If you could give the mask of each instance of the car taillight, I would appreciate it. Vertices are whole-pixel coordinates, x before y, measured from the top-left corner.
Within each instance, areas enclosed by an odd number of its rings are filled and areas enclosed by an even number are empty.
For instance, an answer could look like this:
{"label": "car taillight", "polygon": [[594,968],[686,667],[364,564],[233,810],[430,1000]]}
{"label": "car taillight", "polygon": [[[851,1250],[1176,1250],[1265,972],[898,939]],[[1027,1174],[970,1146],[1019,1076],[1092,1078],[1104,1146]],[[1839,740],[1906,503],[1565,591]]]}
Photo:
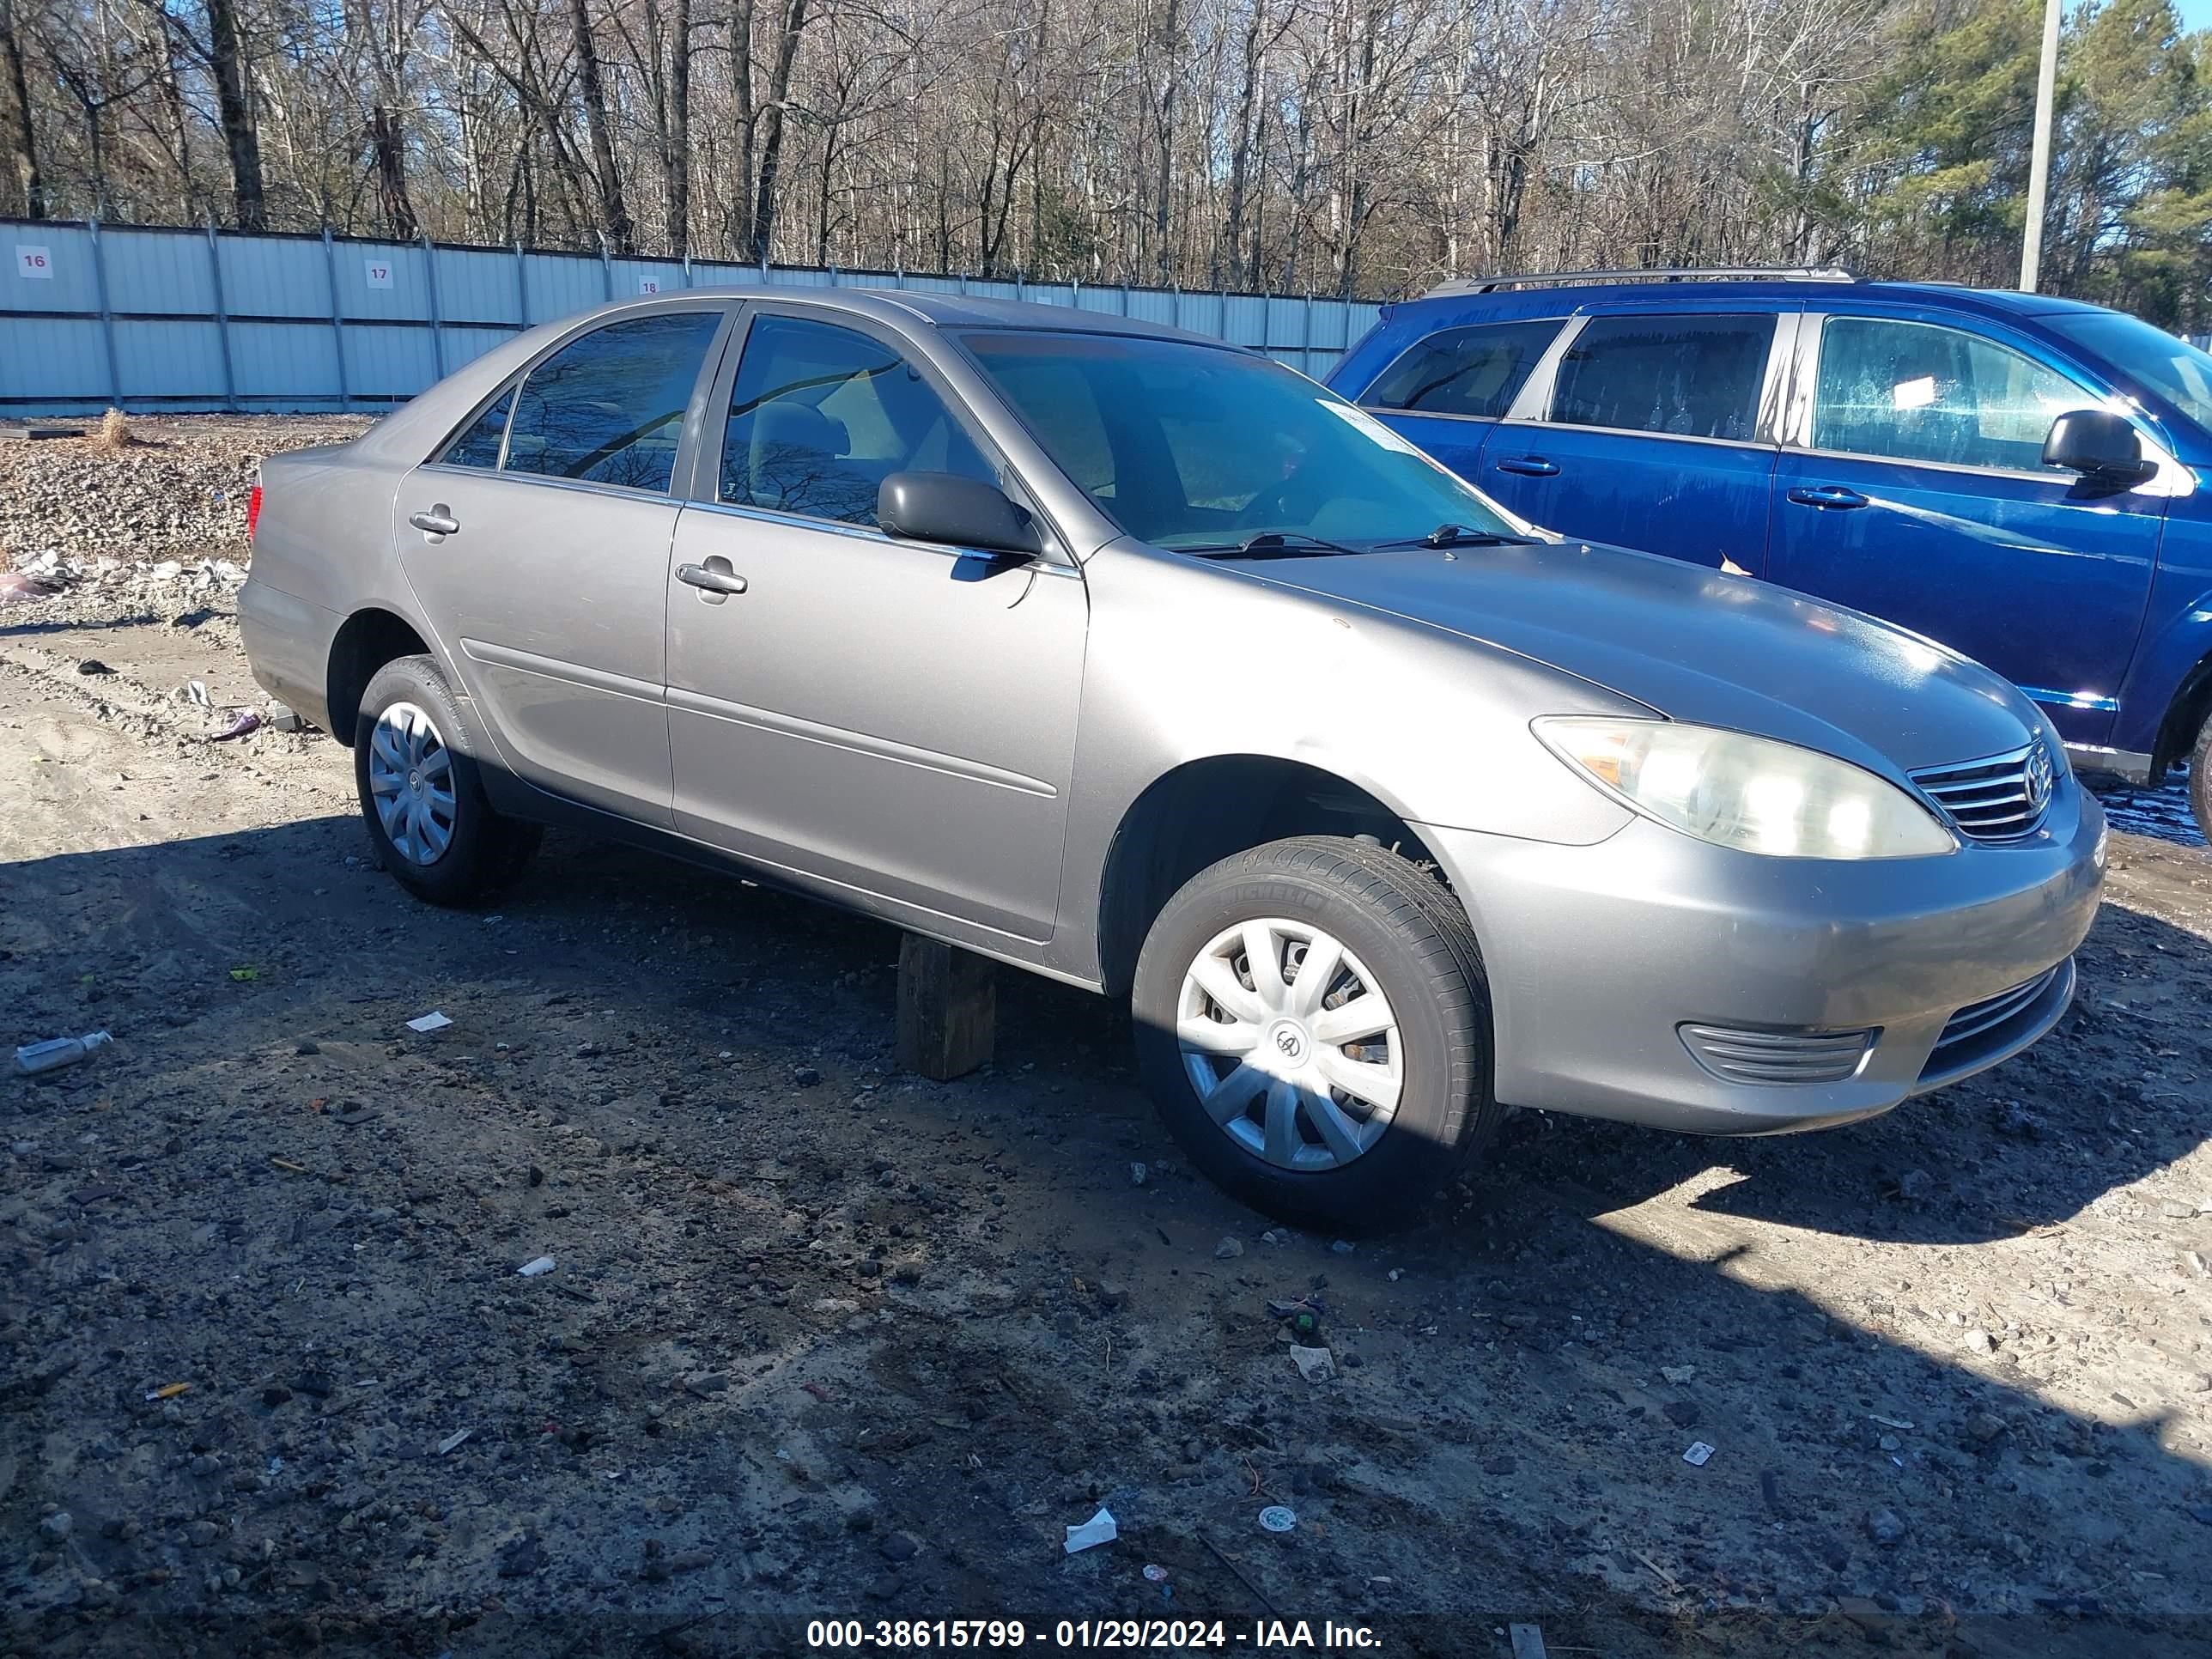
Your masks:
{"label": "car taillight", "polygon": [[246,541],[251,544],[254,538],[263,500],[263,486],[258,483],[251,488],[247,507]]}

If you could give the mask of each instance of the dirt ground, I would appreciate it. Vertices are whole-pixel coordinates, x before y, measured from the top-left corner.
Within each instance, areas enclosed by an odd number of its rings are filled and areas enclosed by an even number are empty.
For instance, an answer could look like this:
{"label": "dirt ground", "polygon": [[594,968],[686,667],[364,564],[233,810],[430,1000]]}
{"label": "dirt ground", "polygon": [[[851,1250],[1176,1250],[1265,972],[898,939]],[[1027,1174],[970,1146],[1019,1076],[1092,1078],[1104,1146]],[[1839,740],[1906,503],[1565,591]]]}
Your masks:
{"label": "dirt ground", "polygon": [[[1046,1651],[1060,1619],[1222,1620],[1219,1650],[1294,1652],[1262,1620],[1362,1626],[1383,1653],[1505,1656],[1519,1622],[1557,1654],[2191,1654],[2212,1651],[2212,866],[2203,849],[2121,834],[2075,1012],[2028,1056],[1873,1122],[1814,1136],[1726,1144],[1526,1114],[1451,1199],[1396,1236],[1350,1245],[1268,1226],[1184,1168],[1132,1077],[1124,1017],[1074,990],[1003,975],[997,1064],[952,1085],[901,1076],[890,1064],[896,934],[761,889],[560,836],[496,915],[435,912],[367,864],[346,750],[317,733],[207,741],[254,692],[222,580],[115,580],[0,611],[0,1001],[9,1043],[105,1027],[115,1041],[76,1067],[0,1087],[0,1653],[805,1653],[812,1619],[1019,1618]],[[1304,1381],[1269,1303],[1311,1297],[1337,1376]],[[1119,1540],[1069,1555],[1063,1530],[1105,1506]]]}

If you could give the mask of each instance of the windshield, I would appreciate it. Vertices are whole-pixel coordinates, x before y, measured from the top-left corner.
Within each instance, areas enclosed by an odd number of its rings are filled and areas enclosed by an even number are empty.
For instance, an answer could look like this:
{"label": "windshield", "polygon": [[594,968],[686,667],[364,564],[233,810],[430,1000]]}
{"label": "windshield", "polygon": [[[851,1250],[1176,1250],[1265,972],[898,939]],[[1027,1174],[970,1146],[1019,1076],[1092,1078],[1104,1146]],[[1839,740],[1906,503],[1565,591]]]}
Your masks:
{"label": "windshield", "polygon": [[2117,313],[2062,313],[2042,319],[2056,331],[2101,355],[2117,369],[2168,401],[2199,428],[2212,434],[2212,356],[2134,317]]}
{"label": "windshield", "polygon": [[1182,550],[1236,548],[1264,535],[1357,546],[1423,538],[1449,524],[1473,534],[1515,535],[1519,529],[1477,492],[1366,413],[1259,355],[1170,340],[1040,331],[969,333],[963,340],[991,380],[1058,465],[1121,529],[1155,545]]}

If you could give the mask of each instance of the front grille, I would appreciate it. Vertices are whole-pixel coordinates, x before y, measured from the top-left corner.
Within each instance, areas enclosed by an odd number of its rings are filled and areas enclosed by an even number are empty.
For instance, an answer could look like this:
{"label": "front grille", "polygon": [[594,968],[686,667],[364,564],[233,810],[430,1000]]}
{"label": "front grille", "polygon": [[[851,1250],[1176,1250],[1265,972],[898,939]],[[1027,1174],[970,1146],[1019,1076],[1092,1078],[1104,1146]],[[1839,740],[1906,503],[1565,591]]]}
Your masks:
{"label": "front grille", "polygon": [[2056,774],[2055,764],[2046,744],[2040,739],[2018,750],[1952,765],[1924,769],[1911,773],[1911,777],[1962,836],[1979,842],[2014,842],[2032,834],[2040,823],[2052,793]]}
{"label": "front grille", "polygon": [[1923,1070],[1923,1079],[1972,1066],[1978,1058],[2006,1048],[2037,1023],[2043,1000],[2057,981],[2071,971],[2070,957],[2027,982],[1958,1010],[1946,1024]]}
{"label": "front grille", "polygon": [[1725,1081],[1753,1085],[1819,1085],[1845,1081],[1856,1073],[1875,1035],[1871,1030],[1784,1032],[1686,1024],[1678,1028],[1683,1042],[1701,1065]]}

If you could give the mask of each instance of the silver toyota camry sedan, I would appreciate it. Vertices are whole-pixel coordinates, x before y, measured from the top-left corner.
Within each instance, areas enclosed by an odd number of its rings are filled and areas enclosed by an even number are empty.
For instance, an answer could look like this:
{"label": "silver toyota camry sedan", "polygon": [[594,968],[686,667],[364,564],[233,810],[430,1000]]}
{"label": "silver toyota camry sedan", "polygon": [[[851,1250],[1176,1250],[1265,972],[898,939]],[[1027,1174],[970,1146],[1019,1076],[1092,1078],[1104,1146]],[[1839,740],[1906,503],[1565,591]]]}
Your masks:
{"label": "silver toyota camry sedan", "polygon": [[2102,877],[2106,831],[2045,716],[1998,677],[1915,635],[1758,581],[1556,537],[1516,519],[1323,387],[1243,349],[1084,312],[920,295],[744,290],[619,304],[509,340],[348,444],[269,459],[241,623],[260,682],[352,747],[367,834],[393,877],[434,903],[478,902],[516,876],[549,823],[729,866],[1132,1004],[1142,1069],[1174,1135],[1221,1184],[1273,1214],[1345,1229],[1389,1224],[1483,1146],[1509,1107],[1534,1107],[1718,1134],[1807,1129],[1863,1118],[2003,1060],[2046,1033],[2065,1012]]}

